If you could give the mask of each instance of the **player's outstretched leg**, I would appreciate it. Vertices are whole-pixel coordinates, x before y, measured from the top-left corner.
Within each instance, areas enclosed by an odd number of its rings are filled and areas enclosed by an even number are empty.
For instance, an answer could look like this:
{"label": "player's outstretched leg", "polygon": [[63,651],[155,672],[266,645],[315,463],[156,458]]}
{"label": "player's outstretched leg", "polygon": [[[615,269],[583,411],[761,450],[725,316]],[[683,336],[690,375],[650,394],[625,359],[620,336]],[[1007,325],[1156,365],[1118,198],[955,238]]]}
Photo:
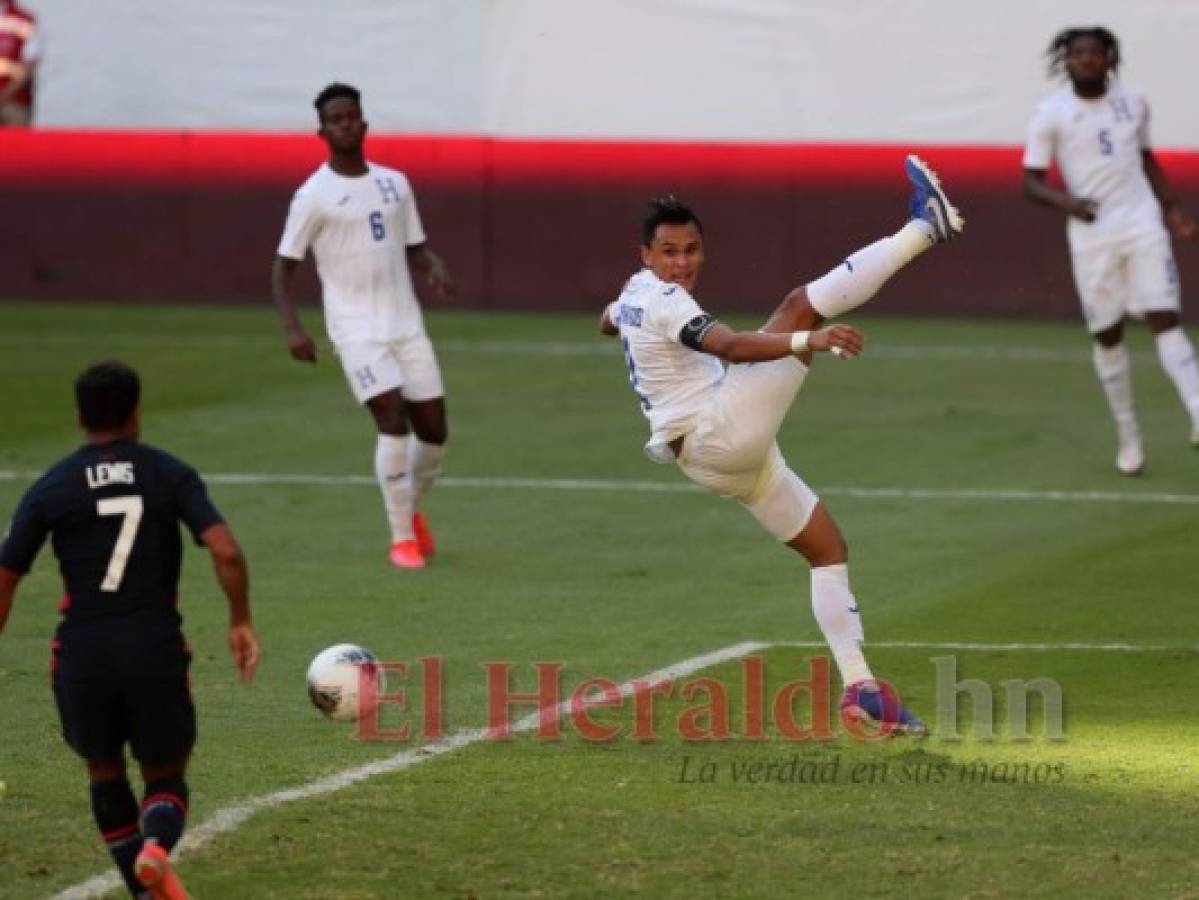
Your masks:
{"label": "player's outstretched leg", "polygon": [[825,275],[790,293],[763,328],[766,332],[781,332],[813,329],[826,319],[842,315],[870,300],[894,274],[932,246],[954,240],[964,229],[964,219],[950,202],[937,176],[930,167],[916,156],[908,156],[905,161],[905,172],[912,186],[910,209],[911,218],[898,232],[856,251],[842,264]]}

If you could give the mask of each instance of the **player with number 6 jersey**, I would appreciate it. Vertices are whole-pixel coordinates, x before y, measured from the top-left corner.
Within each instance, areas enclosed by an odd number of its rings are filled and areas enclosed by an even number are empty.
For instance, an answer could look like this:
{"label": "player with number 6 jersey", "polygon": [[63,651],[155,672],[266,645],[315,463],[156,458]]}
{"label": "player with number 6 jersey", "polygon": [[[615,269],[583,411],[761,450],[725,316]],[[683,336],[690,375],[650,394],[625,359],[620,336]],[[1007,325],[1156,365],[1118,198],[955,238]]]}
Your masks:
{"label": "player with number 6 jersey", "polygon": [[[230,608],[229,645],[242,680],[251,680],[260,654],[250,617],[246,563],[235,539],[209,498],[204,483],[192,467],[165,452],[138,442],[140,382],[132,368],[110,361],[90,367],[75,382],[79,419],[87,435],[87,444],[49,469],[22,497],[0,551],[0,631],[5,626],[19,581],[27,574],[46,539],[50,537],[67,592],[61,603],[62,619],[52,645],[53,690],[66,742],[88,764],[93,815],[112,856],[133,896],[185,897],[167,857],[183,832],[188,799],[185,771],[197,732],[188,676],[191,655],[182,633],[177,594],[182,552],[179,522],[211,553],[216,575]],[[140,765],[145,788],[140,810],[126,776],[124,748],[127,743]]]}
{"label": "player with number 6 jersey", "polygon": [[444,299],[454,293],[454,285],[441,259],[428,248],[411,186],[402,172],[366,161],[363,148],[367,127],[362,114],[360,93],[352,86],[332,83],[314,101],[320,124],[318,133],[329,147],[329,159],[295,192],[272,271],[273,298],[284,325],[289,351],[297,361],[316,362],[315,346],[296,316],[292,296],[295,273],[310,249],[320,278],[326,327],[355,398],[369,409],[377,428],[375,470],[391,532],[390,562],[401,569],[421,569],[435,549],[424,515],[418,511],[418,503],[440,473],[447,434],[443,383],[412,282],[410,267],[424,275],[430,287]]}

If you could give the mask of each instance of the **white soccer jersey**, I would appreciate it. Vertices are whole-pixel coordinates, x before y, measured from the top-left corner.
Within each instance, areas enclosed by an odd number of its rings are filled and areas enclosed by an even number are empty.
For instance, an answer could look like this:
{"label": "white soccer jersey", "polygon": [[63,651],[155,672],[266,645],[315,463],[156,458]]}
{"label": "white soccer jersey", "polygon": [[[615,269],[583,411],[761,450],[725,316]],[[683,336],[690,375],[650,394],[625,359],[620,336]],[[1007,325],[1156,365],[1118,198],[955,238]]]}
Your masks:
{"label": "white soccer jersey", "polygon": [[674,459],[665,445],[691,430],[696,416],[724,375],[724,367],[716,357],[692,349],[680,342],[680,331],[691,321],[705,312],[683,287],[662,281],[646,268],[629,279],[610,314],[613,324],[619,328],[631,385],[641,401],[642,409],[649,421],[652,434],[645,450],[655,461],[668,462]]}
{"label": "white soccer jersey", "polygon": [[1070,86],[1041,102],[1030,124],[1023,163],[1026,168],[1047,170],[1056,157],[1067,189],[1072,195],[1092,199],[1098,204],[1097,217],[1092,224],[1070,216],[1067,231],[1072,248],[1076,249],[1134,239],[1163,229],[1161,208],[1144,171],[1142,151],[1150,147],[1148,103],[1140,93],[1112,81],[1104,97],[1092,101],[1078,97]]}
{"label": "white soccer jersey", "polygon": [[324,315],[328,334],[335,345],[398,340],[425,332],[420,308],[414,291],[406,254],[407,248],[426,242],[410,183],[401,172],[371,163],[367,175],[349,178],[336,173],[325,163],[295,192],[278,249],[279,255],[301,261],[311,247],[322,285]]}

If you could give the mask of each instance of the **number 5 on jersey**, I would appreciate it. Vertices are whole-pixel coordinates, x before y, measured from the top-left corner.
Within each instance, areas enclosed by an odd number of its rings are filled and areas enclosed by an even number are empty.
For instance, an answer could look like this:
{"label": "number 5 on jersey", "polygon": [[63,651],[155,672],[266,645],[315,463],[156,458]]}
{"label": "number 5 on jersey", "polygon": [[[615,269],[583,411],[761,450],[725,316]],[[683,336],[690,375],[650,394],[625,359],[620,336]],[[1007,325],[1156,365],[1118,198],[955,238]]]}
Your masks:
{"label": "number 5 on jersey", "polygon": [[121,515],[123,519],[104,578],[100,586],[101,592],[114,592],[119,589],[137,533],[144,509],[142,496],[130,495],[97,500],[97,513],[101,516]]}

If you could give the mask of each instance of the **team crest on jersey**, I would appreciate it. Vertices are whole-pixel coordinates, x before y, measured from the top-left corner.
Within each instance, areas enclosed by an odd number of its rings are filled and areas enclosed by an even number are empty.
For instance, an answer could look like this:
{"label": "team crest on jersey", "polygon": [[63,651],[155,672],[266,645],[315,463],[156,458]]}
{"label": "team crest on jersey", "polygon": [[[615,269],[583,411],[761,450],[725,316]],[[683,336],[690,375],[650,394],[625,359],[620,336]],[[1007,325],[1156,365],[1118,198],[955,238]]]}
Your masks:
{"label": "team crest on jersey", "polygon": [[398,188],[393,179],[389,177],[377,177],[375,180],[380,191],[383,203],[400,202],[400,193]]}
{"label": "team crest on jersey", "polygon": [[1116,121],[1124,121],[1131,122],[1136,119],[1126,97],[1121,96],[1111,99],[1111,105],[1115,114]]}

